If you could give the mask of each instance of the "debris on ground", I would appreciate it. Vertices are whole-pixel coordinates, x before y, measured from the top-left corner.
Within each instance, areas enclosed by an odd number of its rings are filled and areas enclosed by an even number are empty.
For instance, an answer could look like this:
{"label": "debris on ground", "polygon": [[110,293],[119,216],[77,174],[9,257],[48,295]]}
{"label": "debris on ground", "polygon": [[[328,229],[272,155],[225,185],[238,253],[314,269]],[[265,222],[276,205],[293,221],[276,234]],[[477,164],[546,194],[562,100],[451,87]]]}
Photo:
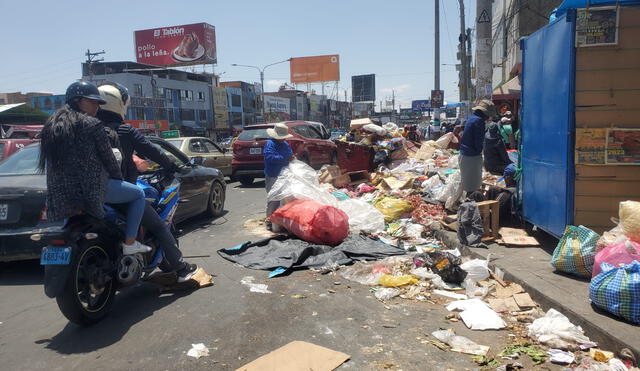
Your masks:
{"label": "debris on ground", "polygon": [[187,356],[189,356],[198,359],[202,357],[210,356],[209,355],[209,350],[203,343],[200,343],[196,344],[192,344],[192,348],[187,352]]}

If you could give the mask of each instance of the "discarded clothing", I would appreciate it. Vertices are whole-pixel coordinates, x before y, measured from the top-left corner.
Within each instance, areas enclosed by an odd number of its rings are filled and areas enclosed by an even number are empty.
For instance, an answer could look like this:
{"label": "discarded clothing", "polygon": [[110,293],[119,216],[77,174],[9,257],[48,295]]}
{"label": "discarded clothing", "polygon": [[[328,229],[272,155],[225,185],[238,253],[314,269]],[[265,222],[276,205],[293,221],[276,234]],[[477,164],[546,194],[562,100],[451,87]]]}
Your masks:
{"label": "discarded clothing", "polygon": [[334,247],[313,244],[286,236],[278,236],[253,243],[249,242],[232,248],[218,250],[218,254],[228,260],[252,269],[271,270],[278,268],[284,268],[286,272],[291,269],[306,268],[322,268],[335,265],[343,265],[362,260],[376,260],[386,257],[406,254],[405,250],[387,245],[381,242],[357,235],[350,235],[341,244]]}
{"label": "discarded clothing", "polygon": [[458,211],[458,238],[463,245],[474,246],[480,245],[484,232],[482,220],[477,204],[474,202],[464,202],[460,207]]}

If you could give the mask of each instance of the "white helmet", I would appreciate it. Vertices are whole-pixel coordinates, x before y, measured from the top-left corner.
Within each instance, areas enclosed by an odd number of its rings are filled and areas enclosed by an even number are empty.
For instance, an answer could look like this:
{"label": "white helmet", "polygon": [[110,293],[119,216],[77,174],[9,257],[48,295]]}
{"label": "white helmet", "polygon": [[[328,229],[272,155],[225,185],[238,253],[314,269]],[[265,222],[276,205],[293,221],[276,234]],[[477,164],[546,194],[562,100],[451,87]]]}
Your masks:
{"label": "white helmet", "polygon": [[124,119],[130,100],[128,89],[120,84],[116,83],[108,82],[103,84],[98,87],[101,97],[106,103],[101,105],[100,109],[113,112],[119,115]]}

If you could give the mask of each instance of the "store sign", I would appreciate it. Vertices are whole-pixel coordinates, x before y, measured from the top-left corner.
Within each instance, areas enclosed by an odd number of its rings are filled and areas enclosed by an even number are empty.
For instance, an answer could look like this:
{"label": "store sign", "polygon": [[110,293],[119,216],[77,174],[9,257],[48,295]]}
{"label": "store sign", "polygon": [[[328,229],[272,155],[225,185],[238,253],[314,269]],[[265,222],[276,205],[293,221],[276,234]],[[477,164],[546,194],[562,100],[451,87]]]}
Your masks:
{"label": "store sign", "polygon": [[140,130],[151,130],[156,131],[154,130],[162,131],[169,130],[169,122],[166,120],[125,120],[125,123],[130,124],[131,126]]}
{"label": "store sign", "polygon": [[167,139],[174,138],[178,138],[180,137],[180,133],[179,130],[167,130],[169,131],[164,131],[161,133],[161,137]]}
{"label": "store sign", "polygon": [[292,83],[310,83],[315,82],[338,81],[340,80],[339,66],[339,55],[326,55],[322,56],[290,58],[290,78]]}
{"label": "store sign", "polygon": [[201,64],[211,64],[217,62],[215,33],[215,26],[205,23],[192,24],[134,31],[136,62],[141,63],[162,66],[179,66]]}
{"label": "store sign", "polygon": [[617,45],[618,41],[618,32],[619,12],[617,7],[594,7],[596,8],[577,9],[576,34],[576,46],[581,47],[609,45]]}
{"label": "store sign", "polygon": [[444,100],[444,91],[442,90],[432,90],[431,93],[431,107],[434,108],[439,108],[443,106]]}
{"label": "store sign", "polygon": [[215,128],[220,129],[228,128],[228,106],[227,89],[224,87],[213,87],[214,99],[214,110]]}
{"label": "store sign", "polygon": [[583,165],[605,165],[606,139],[606,129],[598,128],[593,129],[576,129],[575,154],[575,163]]}
{"label": "store sign", "polygon": [[411,108],[413,112],[427,112],[431,111],[431,105],[429,100],[415,100],[413,101],[412,102],[412,108]]}
{"label": "store sign", "polygon": [[607,129],[606,154],[606,164],[611,165],[640,165],[640,129]]}

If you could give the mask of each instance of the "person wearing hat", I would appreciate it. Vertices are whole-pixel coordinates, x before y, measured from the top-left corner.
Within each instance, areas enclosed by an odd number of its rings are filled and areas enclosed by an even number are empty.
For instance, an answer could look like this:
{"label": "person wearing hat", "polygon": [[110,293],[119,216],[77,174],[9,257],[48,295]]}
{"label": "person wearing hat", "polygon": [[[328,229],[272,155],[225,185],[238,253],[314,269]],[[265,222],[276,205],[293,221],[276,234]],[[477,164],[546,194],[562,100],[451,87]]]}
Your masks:
{"label": "person wearing hat", "polygon": [[[501,118],[500,123],[500,133],[507,149],[513,149],[515,145],[515,142],[513,134],[513,129],[511,123],[512,123],[511,112],[508,110],[504,117]],[[509,116],[506,115],[509,114]]]}
{"label": "person wearing hat", "polygon": [[505,185],[505,187],[494,186],[490,187],[487,194],[487,198],[490,200],[495,200],[499,202],[500,225],[511,225],[517,222],[516,213],[516,202],[515,197],[517,184],[515,180],[516,172],[516,168],[515,164],[511,163],[504,169],[503,174]]}
{"label": "person wearing hat", "polygon": [[[273,127],[266,130],[270,138],[266,143],[263,150],[264,158],[265,187],[268,194],[281,172],[283,168],[287,166],[294,157],[292,149],[285,139],[292,137],[288,131],[288,127],[282,123],[276,123]],[[272,201],[267,203],[266,215],[267,219],[280,206],[280,201]],[[267,228],[271,230],[271,224],[267,221]]]}
{"label": "person wearing hat", "polygon": [[500,134],[500,127],[498,123],[491,123],[488,127],[485,135],[483,152],[484,162],[484,168],[489,172],[493,174],[502,175],[505,168],[512,163],[507,153],[505,144]]}
{"label": "person wearing hat", "polygon": [[469,117],[465,124],[460,143],[460,152],[459,163],[462,181],[463,190],[469,194],[480,189],[482,182],[482,171],[483,163],[482,154],[484,145],[485,129],[485,123],[491,120],[496,114],[496,110],[494,104],[489,100],[482,100],[478,105],[472,108],[473,112]]}

